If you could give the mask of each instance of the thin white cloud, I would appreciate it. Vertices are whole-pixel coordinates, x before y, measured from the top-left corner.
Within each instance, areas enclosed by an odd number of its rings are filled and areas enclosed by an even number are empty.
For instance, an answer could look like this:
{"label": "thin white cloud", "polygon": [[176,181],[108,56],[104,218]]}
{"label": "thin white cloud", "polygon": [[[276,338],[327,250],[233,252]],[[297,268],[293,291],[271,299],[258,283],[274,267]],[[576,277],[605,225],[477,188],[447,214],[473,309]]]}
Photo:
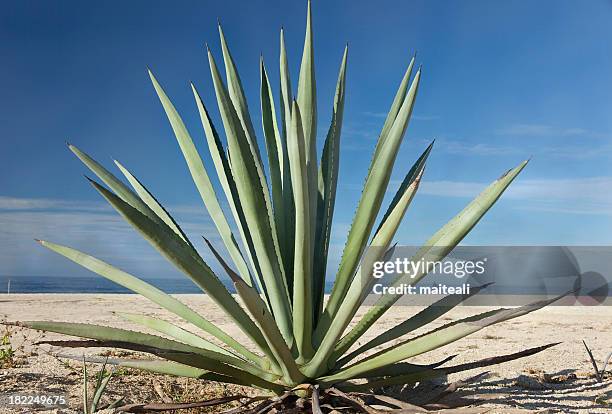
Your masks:
{"label": "thin white cloud", "polygon": [[[177,276],[178,272],[158,253],[127,223],[114,211],[102,202],[94,202],[10,197],[2,196],[0,202],[0,274],[17,275],[85,275],[89,273],[73,265],[67,260],[51,253],[37,244],[33,239],[43,239],[70,246],[94,255],[119,267],[133,271],[137,275],[147,277]],[[217,232],[204,208],[197,206],[179,206],[168,209],[201,252],[209,264],[216,270],[220,270],[212,257],[200,241],[203,234],[207,237],[223,252],[223,247]]]}
{"label": "thin white cloud", "polygon": [[367,116],[378,118],[386,118],[387,114],[388,113],[382,112],[377,112],[365,111],[361,113]]}
{"label": "thin white cloud", "polygon": [[[425,181],[421,182],[418,192],[421,195],[427,195],[449,197],[472,197],[484,188],[483,183],[471,182],[464,182],[445,180],[441,180],[439,181]],[[398,181],[395,187],[396,187],[400,184]]]}
{"label": "thin white cloud", "polygon": [[575,136],[589,136],[600,135],[583,128],[573,127],[568,127],[564,128],[545,124],[539,124],[517,123],[497,130],[496,133],[500,135],[525,136],[532,136],[547,137],[556,136],[560,137]]}
{"label": "thin white cloud", "polygon": [[[592,178],[568,179],[542,179],[520,180],[513,183],[504,194],[504,198],[525,201],[520,207],[524,209],[580,214],[599,214],[612,215],[612,194],[609,190],[612,186],[612,177],[590,177]],[[442,181],[424,181],[419,190],[420,194],[435,196],[473,198],[489,184],[476,182]]]}
{"label": "thin white cloud", "polygon": [[[412,115],[411,118],[412,120],[423,121],[430,121],[439,119],[439,116],[435,115]],[[384,112],[377,112],[365,111],[361,114],[368,116],[378,118],[386,118],[388,113]]]}
{"label": "thin white cloud", "polygon": [[497,156],[521,154],[524,153],[515,147],[490,145],[485,143],[476,143],[472,144],[461,141],[447,140],[436,140],[436,147],[440,148],[450,154],[466,154],[488,156]]}
{"label": "thin white cloud", "polygon": [[57,199],[35,198],[21,198],[4,196],[0,196],[0,210],[71,210],[94,211],[100,211],[107,210],[110,208],[103,204],[94,202],[65,200]]}
{"label": "thin white cloud", "polygon": [[[102,201],[97,202],[93,201],[57,199],[39,198],[24,198],[4,196],[0,196],[0,211],[70,211],[93,212],[111,212],[114,210],[108,204]],[[204,205],[173,205],[170,209],[172,213],[186,215],[207,214]]]}
{"label": "thin white cloud", "polygon": [[411,118],[412,120],[423,121],[429,121],[438,120],[440,117],[436,115],[412,115]]}
{"label": "thin white cloud", "polygon": [[565,144],[559,145],[535,145],[532,143],[522,146],[498,145],[480,142],[481,143],[472,143],[464,141],[439,138],[436,142],[436,148],[447,153],[457,155],[494,156],[519,156],[526,157],[530,156],[541,157],[548,157],[572,160],[581,160],[612,155],[612,145],[607,143],[601,143],[589,145],[569,145]]}
{"label": "thin white cloud", "polygon": [[612,152],[612,144],[594,145],[586,145],[577,145],[571,146],[567,145],[561,146],[550,146],[542,148],[537,152],[545,155],[565,159],[581,160],[598,157],[608,157]]}

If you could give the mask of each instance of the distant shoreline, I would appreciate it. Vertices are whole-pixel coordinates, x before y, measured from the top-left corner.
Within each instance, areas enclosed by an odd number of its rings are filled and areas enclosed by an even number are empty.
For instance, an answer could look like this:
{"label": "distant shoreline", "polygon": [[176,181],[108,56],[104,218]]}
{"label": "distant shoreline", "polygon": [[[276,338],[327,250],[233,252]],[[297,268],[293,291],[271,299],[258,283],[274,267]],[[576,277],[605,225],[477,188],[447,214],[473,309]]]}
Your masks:
{"label": "distant shoreline", "polygon": [[[129,298],[139,298],[147,300],[140,295],[129,291],[127,292],[41,292],[14,293],[8,294],[0,292],[0,303],[26,301],[34,298],[55,299],[64,301],[79,300],[98,297],[111,299],[116,297]],[[474,297],[457,306],[464,307],[488,307],[503,306],[507,307],[520,306],[541,300],[543,296],[531,295],[488,295],[484,293],[479,293],[478,298]],[[573,297],[565,297],[548,306],[559,307],[575,307],[580,308],[605,307],[612,306],[612,297],[609,297],[600,304],[588,302],[589,297],[581,297],[577,299]],[[394,306],[422,307],[427,306],[442,298],[444,296],[430,296],[425,299],[412,295],[405,295],[398,300]],[[199,289],[197,292],[183,293],[165,292],[175,296],[191,300],[200,297],[209,297]],[[364,302],[362,306],[371,306],[379,296],[371,294]],[[236,296],[235,292],[231,293]],[[326,298],[330,295],[326,294]]]}
{"label": "distant shoreline", "polygon": [[[93,276],[89,277],[35,276],[18,276],[14,277],[0,276],[0,298],[4,300],[7,296],[8,279],[11,280],[10,295],[42,295],[46,294],[57,295],[129,295],[135,293],[105,278]],[[514,289],[506,289],[492,286],[467,300],[463,305],[470,306],[517,306],[545,299],[549,299],[563,292],[545,292],[531,291],[525,286],[525,292],[518,292]],[[185,278],[168,278],[142,279],[169,294],[194,295],[203,294],[202,290],[189,279]],[[398,304],[407,305],[426,306],[442,298],[442,295],[401,295]],[[554,305],[573,305],[577,301],[583,304],[589,304],[589,298],[582,297],[578,299],[572,296],[559,301]],[[236,293],[233,283],[229,280],[220,279],[231,294]],[[371,295],[366,298],[365,305],[370,305],[382,295]],[[334,282],[329,280],[326,284],[326,294],[330,293]],[[612,296],[608,296],[603,302],[604,306],[612,306]]]}

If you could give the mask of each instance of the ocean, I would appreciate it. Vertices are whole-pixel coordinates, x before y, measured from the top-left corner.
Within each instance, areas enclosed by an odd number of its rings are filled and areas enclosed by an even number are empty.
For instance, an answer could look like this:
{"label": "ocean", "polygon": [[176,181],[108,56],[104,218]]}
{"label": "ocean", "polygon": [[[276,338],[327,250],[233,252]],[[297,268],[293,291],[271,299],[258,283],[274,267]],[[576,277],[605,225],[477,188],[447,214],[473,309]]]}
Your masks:
{"label": "ocean", "polygon": [[[0,276],[0,294],[7,293],[9,281],[10,280],[10,293],[129,293],[134,293],[129,290],[102,277],[76,277],[54,276],[16,276],[12,277]],[[190,280],[186,278],[175,279],[165,278],[157,278],[155,279],[143,279],[147,282],[168,293],[176,294],[185,293],[200,293],[203,291]],[[230,292],[236,293],[231,281],[222,280]]]}
{"label": "ocean", "polygon": [[[101,294],[107,293],[120,294],[129,294],[133,292],[102,277],[90,276],[75,277],[57,276],[0,276],[0,296],[7,294],[10,280],[10,293],[78,293]],[[567,289],[559,290],[558,288],[549,290],[530,286],[518,287],[514,286],[494,285],[464,303],[468,305],[491,305],[516,306],[539,300],[548,299],[568,291]],[[169,294],[199,294],[203,291],[189,279],[185,278],[164,278],[142,279]],[[612,305],[612,293],[606,284],[605,291],[600,292],[592,291],[585,295],[579,294],[582,299],[573,296],[572,303],[577,301],[584,304],[600,305],[598,304]],[[402,304],[413,304],[428,305],[439,299],[439,295],[404,295]],[[230,293],[236,293],[233,283],[228,279],[220,279]],[[329,295],[333,286],[333,281],[326,281],[325,293]],[[379,295],[370,295],[368,301],[376,300]],[[562,305],[569,305],[568,301],[563,301]]]}
{"label": "ocean", "polygon": [[[8,290],[9,279],[10,281],[10,293],[126,293],[134,293],[129,290],[102,277],[76,277],[54,276],[0,276],[0,294],[5,294]],[[142,279],[167,293],[176,294],[202,293],[202,290],[186,277],[184,278],[168,278]],[[231,293],[236,293],[232,282],[228,279],[222,279],[221,281]],[[326,282],[326,292],[330,293],[333,282]]]}

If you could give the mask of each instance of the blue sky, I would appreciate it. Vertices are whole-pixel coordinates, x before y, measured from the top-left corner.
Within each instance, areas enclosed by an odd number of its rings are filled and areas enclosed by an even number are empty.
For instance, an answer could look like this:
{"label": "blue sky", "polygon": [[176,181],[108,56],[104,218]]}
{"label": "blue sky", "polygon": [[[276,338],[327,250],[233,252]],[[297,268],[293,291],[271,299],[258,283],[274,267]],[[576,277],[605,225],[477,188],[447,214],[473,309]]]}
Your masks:
{"label": "blue sky", "polygon": [[[530,156],[532,161],[506,194],[465,240],[466,244],[608,245],[612,243],[612,31],[612,2],[606,1],[575,2],[571,1],[380,1],[313,1],[319,115],[319,149],[329,122],[335,80],[343,48],[349,41],[348,77],[339,187],[332,244],[332,268],[341,251],[380,128],[405,67],[415,50],[424,69],[415,111],[395,167],[390,191],[433,137],[437,139],[420,191],[396,238],[400,244],[420,244],[499,174]],[[280,26],[285,27],[294,88],[296,84],[305,23],[305,1],[229,1],[64,2],[4,1],[0,13],[0,171],[0,273],[6,275],[83,275],[87,272],[39,247],[32,239],[41,238],[75,246],[145,277],[173,276],[178,274],[108,208],[82,177],[85,169],[64,146],[67,139],[107,165],[115,157],[130,168],[184,224],[190,236],[214,233],[145,70],[149,65],[175,103],[204,154],[203,134],[188,83],[194,80],[210,110],[216,107],[203,46],[208,41],[217,59],[221,59],[216,24],[220,18],[242,77],[255,126],[260,126],[258,59],[262,52],[278,97],[278,38]]]}

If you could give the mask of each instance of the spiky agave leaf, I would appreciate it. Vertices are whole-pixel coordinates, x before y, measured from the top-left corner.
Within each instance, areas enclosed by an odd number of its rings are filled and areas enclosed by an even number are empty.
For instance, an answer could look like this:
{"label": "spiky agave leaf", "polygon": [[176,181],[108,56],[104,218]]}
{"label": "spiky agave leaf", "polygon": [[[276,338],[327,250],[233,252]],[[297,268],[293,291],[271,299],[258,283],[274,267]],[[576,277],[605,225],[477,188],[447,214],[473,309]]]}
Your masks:
{"label": "spiky agave leaf", "polygon": [[440,366],[444,363],[448,362],[448,358],[439,363],[428,366],[406,365],[402,365],[396,364],[384,367],[384,370],[376,370],[372,371],[363,377],[369,379],[368,383],[354,384],[344,383],[341,388],[348,391],[366,392],[372,389],[378,389],[385,386],[400,384],[412,384],[417,382],[449,375],[451,374],[498,364],[530,356],[543,351],[551,347],[558,345],[558,343],[552,343],[541,346],[531,348],[509,354],[486,358],[472,362],[445,367]]}
{"label": "spiky agave leaf", "polygon": [[[195,184],[231,258],[228,263],[208,239],[204,239],[228,276],[232,279],[242,303],[232,296],[169,213],[152,193],[122,164],[115,162],[133,190],[88,155],[70,144],[70,148],[109,188],[92,181],[94,188],[159,252],[196,283],[257,346],[256,353],[186,305],[140,279],[78,250],[44,241],[40,243],[88,269],[143,296],[190,324],[184,328],[159,318],[120,312],[116,314],[167,337],[95,325],[49,322],[25,322],[25,326],[88,339],[46,342],[67,347],[117,347],[155,355],[159,360],[116,360],[109,363],[163,373],[251,386],[287,396],[303,382],[325,387],[360,388],[349,381],[365,378],[381,385],[422,379],[526,356],[542,350],[547,346],[473,363],[442,367],[449,359],[426,367],[404,361],[452,342],[491,325],[526,314],[550,303],[552,299],[516,309],[498,309],[453,322],[414,338],[402,339],[404,335],[429,324],[459,304],[466,297],[447,297],[347,354],[356,341],[388,310],[398,297],[393,295],[383,296],[349,332],[342,336],[366,297],[374,281],[370,271],[373,261],[388,258],[395,235],[419,186],[432,145],[425,150],[409,170],[379,222],[375,227],[395,162],[414,107],[422,70],[412,76],[415,58],[408,65],[381,130],[348,236],[329,302],[322,307],[330,236],[338,179],[341,128],[345,101],[347,49],[343,55],[334,96],[331,118],[319,164],[316,158],[317,111],[311,5],[308,1],[306,28],[296,99],[292,94],[283,29],[280,35],[280,124],[270,81],[261,58],[260,65],[260,101],[269,175],[265,176],[264,165],[240,78],[223,30],[219,27],[226,81],[222,79],[211,51],[207,51],[215,94],[227,143],[223,143],[195,86],[191,85],[211,158],[232,215],[226,215],[195,144],[179,114],[154,76],[149,73]],[[441,259],[457,245],[493,205],[525,166],[525,161],[495,181],[426,242],[413,259]],[[356,357],[399,338],[400,342],[362,359]],[[233,219],[242,243],[234,237],[234,227],[228,218]],[[311,393],[314,407],[319,394],[318,387]],[[415,283],[427,275],[421,272],[410,282]],[[340,390],[332,388],[334,395],[343,396]]]}
{"label": "spiky agave leaf", "polygon": [[323,310],[323,303],[327,262],[332,221],[334,211],[339,168],[340,140],[344,109],[346,67],[348,52],[348,44],[344,52],[336,87],[332,112],[332,118],[323,149],[318,176],[318,185],[317,208],[315,236],[315,247],[313,269],[313,309],[315,321],[317,323]]}
{"label": "spiky agave leaf", "polygon": [[488,326],[524,315],[539,309],[565,296],[565,294],[554,298],[533,303],[518,308],[508,309],[498,309],[489,311],[453,322],[415,338],[402,342],[368,357],[336,373],[321,379],[321,381],[328,383],[340,382],[348,380],[372,370],[404,360],[438,348],[476,332]]}
{"label": "spiky agave leaf", "polygon": [[85,253],[71,248],[46,241],[38,241],[41,245],[71,260],[89,270],[150,300],[159,306],[176,315],[213,336],[246,358],[260,364],[265,364],[259,356],[250,351],[232,337],[183,303],[178,300],[146,282],[113,266]]}
{"label": "spiky agave leaf", "polygon": [[274,219],[279,241],[279,249],[282,257],[286,257],[286,253],[287,246],[285,238],[286,230],[285,228],[286,222],[285,216],[286,208],[284,204],[285,200],[283,196],[283,182],[284,170],[288,167],[286,142],[279,132],[273,95],[267,73],[264,64],[263,55],[260,59],[260,67],[261,87],[260,94],[262,117],[262,123],[268,157],[268,162],[271,186]]}
{"label": "spiky agave leaf", "polygon": [[369,341],[347,354],[342,356],[342,353],[339,353],[331,359],[336,360],[336,367],[342,367],[348,362],[360,355],[362,355],[371,349],[389,342],[430,323],[447,313],[465,300],[477,294],[492,283],[488,283],[481,286],[471,288],[469,293],[461,295],[448,295],[429,306],[408,319]]}
{"label": "spiky agave leaf", "polygon": [[283,274],[282,263],[278,261],[277,251],[274,240],[271,216],[268,206],[268,185],[263,186],[256,158],[251,149],[244,130],[241,126],[237,113],[230,99],[221,79],[212,54],[208,50],[208,56],[214,83],[217,99],[228,139],[228,150],[230,155],[232,171],[240,199],[243,205],[246,219],[263,276],[263,281],[267,288],[273,312],[278,321],[281,331],[287,342],[292,342],[292,330],[291,315],[288,290]]}
{"label": "spiky agave leaf", "polygon": [[223,348],[189,331],[164,320],[144,315],[125,312],[113,312],[117,315],[126,320],[156,331],[172,338],[182,343],[196,347],[232,356],[234,356]]}
{"label": "spiky agave leaf", "polygon": [[[128,368],[132,368],[167,375],[214,381],[247,386],[255,386],[247,381],[206,370],[175,362],[163,360],[147,359],[104,358],[87,356],[83,357],[70,354],[58,353],[56,357],[79,361],[83,361],[91,363],[105,363],[115,366]],[[41,343],[60,346],[70,347],[77,344],[73,341],[42,341]],[[279,385],[273,388],[277,391],[282,391],[283,387]],[[270,388],[260,388],[266,390],[270,390]]]}
{"label": "spiky agave leaf", "polygon": [[345,297],[351,281],[365,248],[382,202],[391,174],[396,157],[410,118],[415,101],[421,74],[421,69],[416,74],[411,86],[404,99],[388,136],[379,138],[385,140],[379,152],[374,154],[362,194],[349,233],[335,281],[330,297],[317,328],[317,337],[322,337],[322,333],[326,331]]}
{"label": "spiky agave leaf", "polygon": [[292,98],[293,98],[284,38],[284,29],[280,30],[280,56],[279,60],[280,76],[280,106],[282,130],[282,136],[285,149],[284,158],[285,156],[284,164],[286,167],[283,171],[283,204],[285,208],[284,216],[285,222],[284,228],[286,233],[282,236],[285,248],[284,264],[288,287],[290,294],[293,290],[293,251],[295,232],[295,206],[293,200],[293,191],[291,185],[291,176],[287,150],[287,139],[289,131],[291,115]]}
{"label": "spiky agave leaf", "polygon": [[219,203],[218,199],[200,156],[179,114],[161,86],[151,71],[149,71],[149,75],[170,122],[175,135],[186,160],[194,181],[198,189],[211,218],[212,218],[223,241],[239,271],[242,277],[248,283],[252,283],[247,265],[240,251],[232,231]]}
{"label": "spiky agave leaf", "polygon": [[291,352],[284,340],[273,317],[271,316],[267,307],[255,289],[245,284],[240,278],[228,265],[211,243],[205,238],[206,243],[232,280],[237,291],[247,307],[256,320],[276,360],[279,364],[284,375],[288,382],[298,382],[304,378],[299,370]]}
{"label": "spiky agave leaf", "polygon": [[224,151],[223,145],[211,120],[208,112],[193,83],[191,85],[205,133],[211,157],[214,163],[217,174],[241,236],[242,242],[244,246],[256,281],[258,286],[267,296],[267,292],[264,284],[262,280],[261,270],[259,266],[251,235],[248,228],[243,208],[241,204],[233,176],[228,157]]}
{"label": "spiky agave leaf", "polygon": [[[433,261],[439,260],[447,255],[468,233],[492,206],[526,165],[528,161],[524,161],[520,165],[504,174],[497,180],[490,185],[459,213],[429,239],[425,245],[411,260],[417,261],[426,258]],[[383,295],[368,311],[362,318],[338,344],[336,348],[336,355],[344,354],[372,325],[400,298],[394,295]],[[427,274],[422,273],[411,279],[411,283],[415,284]],[[393,284],[398,285],[404,282],[404,278],[396,278]]]}
{"label": "spiky agave leaf", "polygon": [[332,366],[333,361],[327,362],[332,354],[337,342],[363,301],[373,279],[369,271],[374,261],[380,260],[389,247],[391,240],[398,228],[401,221],[417,190],[425,166],[425,162],[431,149],[431,144],[415,163],[407,175],[395,198],[396,202],[391,204],[379,230],[371,243],[379,253],[378,255],[369,255],[363,260],[362,267],[357,272],[357,280],[352,283],[344,300],[341,304],[336,315],[320,339],[320,344],[315,355],[304,369],[312,376],[321,375],[328,365]]}
{"label": "spiky agave leaf", "polygon": [[115,159],[115,163],[125,177],[141,199],[155,214],[159,218],[182,238],[185,242],[190,243],[186,235],[175,220],[148,189],[125,167]]}
{"label": "spiky agave leaf", "polygon": [[[246,102],[246,99],[237,69],[228,47],[221,25],[218,26],[222,48],[227,81],[228,85],[227,91],[230,98],[231,109],[226,115],[232,116],[234,113],[239,119],[242,125],[241,129],[251,151],[252,163],[259,179],[260,186],[263,190],[263,199],[267,214],[270,228],[270,232],[276,257],[275,259],[278,263],[280,268],[279,272],[283,273],[283,263],[279,245],[276,224],[273,211],[272,203],[259,149]],[[222,83],[217,73],[215,73],[216,68],[211,67],[211,72],[213,72],[213,79],[218,100]],[[209,60],[212,66],[214,66],[214,61],[209,49]],[[220,102],[219,106],[222,113],[225,111]],[[228,118],[224,115],[224,124]],[[285,280],[284,275],[280,278]],[[250,160],[246,162],[250,164]]]}
{"label": "spiky agave leaf", "polygon": [[90,324],[61,322],[27,321],[20,323],[19,326],[24,326],[32,329],[41,330],[92,339],[90,347],[96,347],[108,342],[116,347],[141,351],[163,356],[176,362],[186,362],[192,365],[225,375],[234,376],[248,375],[266,379],[274,379],[276,376],[238,358],[205,349],[192,346],[150,334],[122,329]]}
{"label": "spiky agave leaf", "polygon": [[225,310],[253,341],[265,352],[269,351],[261,334],[253,322],[232,296],[210,268],[191,246],[184,242],[176,234],[153,222],[109,191],[95,182],[91,181],[93,186],[132,226],[140,232],[146,240],[180,270],[190,277],[195,283],[211,296],[220,307]]}
{"label": "spiky agave leaf", "polygon": [[312,24],[311,1],[308,0],[305,38],[298,82],[297,105],[301,111],[301,122],[304,136],[305,158],[305,164],[308,196],[303,205],[296,204],[296,216],[298,209],[308,210],[308,218],[314,224],[307,229],[310,233],[308,238],[309,254],[312,258],[314,248],[316,227],[315,226],[317,210],[317,155],[316,146],[317,124],[317,99],[314,66],[314,49]]}
{"label": "spiky agave leaf", "polygon": [[258,323],[263,335],[266,340],[271,351],[275,355],[275,360],[280,366],[284,375],[289,382],[295,382],[298,378],[303,380],[303,376],[299,371],[290,349],[285,342],[280,332],[276,323],[270,314],[268,308],[254,289],[244,283],[239,277],[227,264],[209,241],[205,238],[206,243],[234,283],[235,288],[247,307]]}

